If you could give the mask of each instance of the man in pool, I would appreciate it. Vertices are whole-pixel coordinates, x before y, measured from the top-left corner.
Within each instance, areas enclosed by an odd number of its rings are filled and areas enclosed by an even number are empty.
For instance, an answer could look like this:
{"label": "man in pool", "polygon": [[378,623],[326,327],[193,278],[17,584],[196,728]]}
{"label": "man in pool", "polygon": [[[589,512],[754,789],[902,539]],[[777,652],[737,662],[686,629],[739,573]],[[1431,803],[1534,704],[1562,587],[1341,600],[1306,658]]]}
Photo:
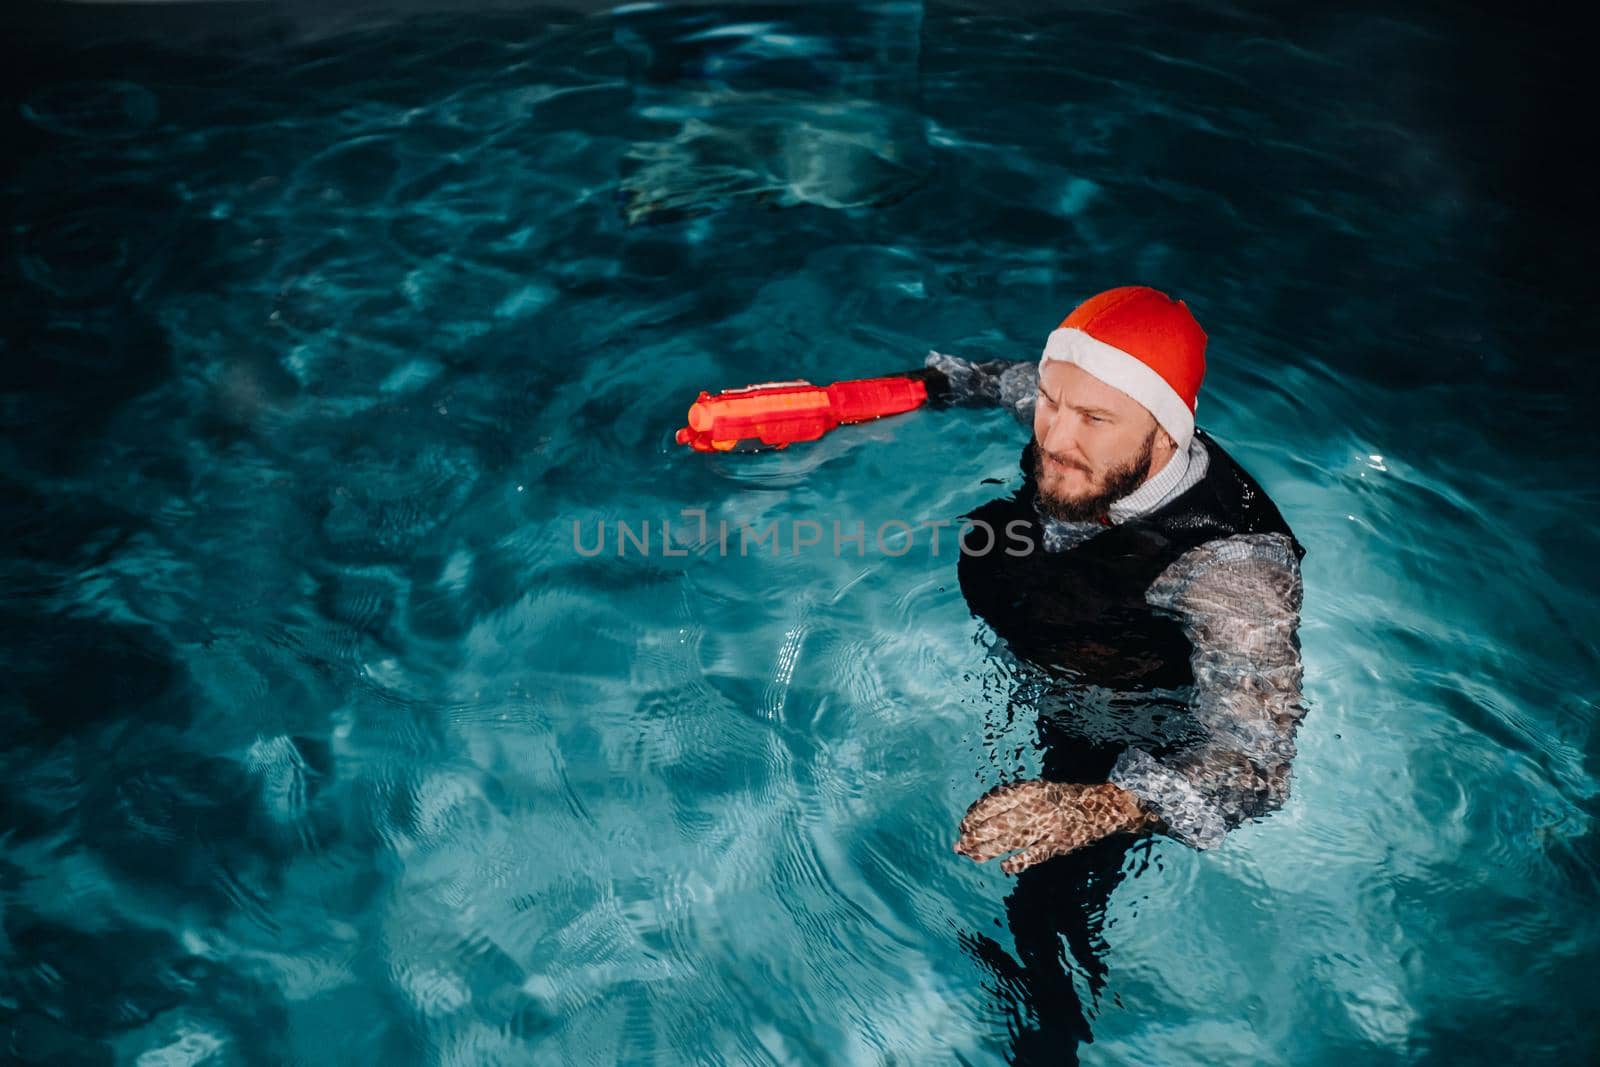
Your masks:
{"label": "man in pool", "polygon": [[1297,728],[1303,716],[1298,627],[1303,549],[1262,488],[1194,421],[1207,337],[1184,304],[1145,286],[1111,289],[1084,302],[1051,334],[1039,364],[981,363],[932,352],[921,371],[935,405],[1000,403],[1034,426],[1022,456],[1023,486],[971,512],[958,569],[963,595],[1015,659],[1013,705],[1037,712],[1043,754],[1041,778],[1004,783],[973,802],[961,821],[955,851],[980,863],[1003,855],[1002,871],[1021,875],[1006,904],[1021,966],[986,936],[963,939],[1033,1010],[1035,1025],[1017,1021],[1017,1059],[1073,1060],[1077,1042],[1092,1040],[1059,948],[1063,935],[1097,994],[1105,971],[1095,950],[1106,899],[1119,880],[1129,844],[1158,833],[1200,850],[1214,847],[1239,824],[1280,807],[1287,796]]}

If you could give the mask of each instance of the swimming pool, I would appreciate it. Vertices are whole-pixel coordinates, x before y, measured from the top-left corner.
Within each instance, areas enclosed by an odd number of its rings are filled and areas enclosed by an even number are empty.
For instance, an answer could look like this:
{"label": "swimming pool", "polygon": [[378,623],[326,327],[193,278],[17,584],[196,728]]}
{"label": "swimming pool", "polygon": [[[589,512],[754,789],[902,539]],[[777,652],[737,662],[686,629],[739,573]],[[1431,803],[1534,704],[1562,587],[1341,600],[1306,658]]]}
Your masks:
{"label": "swimming pool", "polygon": [[[1211,332],[1211,368],[1197,417],[1269,490],[1307,547],[1302,638],[1308,703],[1289,806],[1202,854],[1165,839],[1136,850],[1105,914],[1087,1063],[1578,1062],[1596,1052],[1587,981],[1595,953],[1596,504],[1587,417],[1595,377],[1574,325],[1580,303],[1559,222],[1508,126],[1546,53],[1515,24],[1192,8],[1004,13],[892,4],[427,12],[408,18],[150,15],[42,21],[12,66],[11,252],[5,257],[6,697],[0,1015],[10,1057],[27,1062],[1004,1063],[1009,1045],[996,976],[962,946],[975,933],[1005,944],[1006,876],[949,852],[962,811],[1002,778],[1037,770],[1032,723],[1004,714],[1010,680],[956,586],[954,544],[880,528],[952,519],[1013,485],[1025,432],[999,411],[916,412],[766,456],[694,456],[671,441],[696,391],[793,376],[825,381],[918,366],[927,350],[1023,360],[1079,299],[1134,280],[1184,296]],[[717,523],[783,530],[776,548],[721,551]],[[649,522],[649,541],[618,555],[617,531]],[[869,535],[835,550],[832,523]]]}

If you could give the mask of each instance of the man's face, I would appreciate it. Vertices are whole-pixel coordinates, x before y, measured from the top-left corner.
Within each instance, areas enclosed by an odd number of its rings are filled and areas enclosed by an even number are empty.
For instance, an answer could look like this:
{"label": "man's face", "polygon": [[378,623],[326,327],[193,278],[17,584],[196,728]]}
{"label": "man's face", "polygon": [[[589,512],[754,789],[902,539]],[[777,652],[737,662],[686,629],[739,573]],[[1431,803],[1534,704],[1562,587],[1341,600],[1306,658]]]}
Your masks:
{"label": "man's face", "polygon": [[1102,517],[1112,501],[1128,494],[1163,467],[1176,447],[1144,406],[1075,365],[1051,360],[1041,373],[1034,420],[1035,472],[1039,497],[1047,512],[1057,518],[1080,521]]}

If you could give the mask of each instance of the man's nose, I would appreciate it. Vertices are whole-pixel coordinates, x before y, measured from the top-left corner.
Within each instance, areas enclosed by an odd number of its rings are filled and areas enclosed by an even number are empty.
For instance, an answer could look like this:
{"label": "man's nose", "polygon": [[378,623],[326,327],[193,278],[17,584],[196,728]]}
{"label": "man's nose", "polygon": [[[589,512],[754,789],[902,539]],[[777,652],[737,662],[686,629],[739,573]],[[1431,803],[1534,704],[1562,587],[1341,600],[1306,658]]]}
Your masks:
{"label": "man's nose", "polygon": [[1045,435],[1042,442],[1046,451],[1057,456],[1076,457],[1079,453],[1076,438],[1075,421],[1069,413],[1058,412],[1047,425]]}

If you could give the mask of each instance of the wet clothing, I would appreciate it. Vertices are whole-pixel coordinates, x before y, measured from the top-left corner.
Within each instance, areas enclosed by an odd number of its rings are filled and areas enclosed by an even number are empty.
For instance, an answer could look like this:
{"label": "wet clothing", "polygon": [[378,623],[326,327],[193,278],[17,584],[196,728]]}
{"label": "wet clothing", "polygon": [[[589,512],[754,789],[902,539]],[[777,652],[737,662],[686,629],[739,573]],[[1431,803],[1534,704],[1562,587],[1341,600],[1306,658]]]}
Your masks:
{"label": "wet clothing", "polygon": [[[1107,522],[1065,522],[1044,514],[1036,493],[1032,436],[1021,457],[1021,488],[969,512],[958,569],[963,595],[1016,661],[1009,716],[1037,715],[1044,779],[1076,783],[1115,782],[1163,819],[1165,833],[1195,848],[1213,847],[1231,828],[1280,806],[1287,795],[1295,732],[1302,717],[1298,620],[1303,549],[1269,497],[1212,437],[1198,430],[1187,449],[1129,495],[1111,504]],[[1104,976],[1100,935],[1107,899],[1123,875],[1132,835],[1117,834],[1021,871],[1005,905],[1018,960],[984,934],[964,936],[966,947],[997,975],[994,990],[1009,1020],[1013,1063],[1075,1063],[1077,1045],[1093,1040],[1061,945],[1076,957],[1092,994],[1097,996]],[[930,394],[938,404],[999,404],[1031,427],[1039,366],[1033,362],[978,364],[933,352],[928,358]]]}

